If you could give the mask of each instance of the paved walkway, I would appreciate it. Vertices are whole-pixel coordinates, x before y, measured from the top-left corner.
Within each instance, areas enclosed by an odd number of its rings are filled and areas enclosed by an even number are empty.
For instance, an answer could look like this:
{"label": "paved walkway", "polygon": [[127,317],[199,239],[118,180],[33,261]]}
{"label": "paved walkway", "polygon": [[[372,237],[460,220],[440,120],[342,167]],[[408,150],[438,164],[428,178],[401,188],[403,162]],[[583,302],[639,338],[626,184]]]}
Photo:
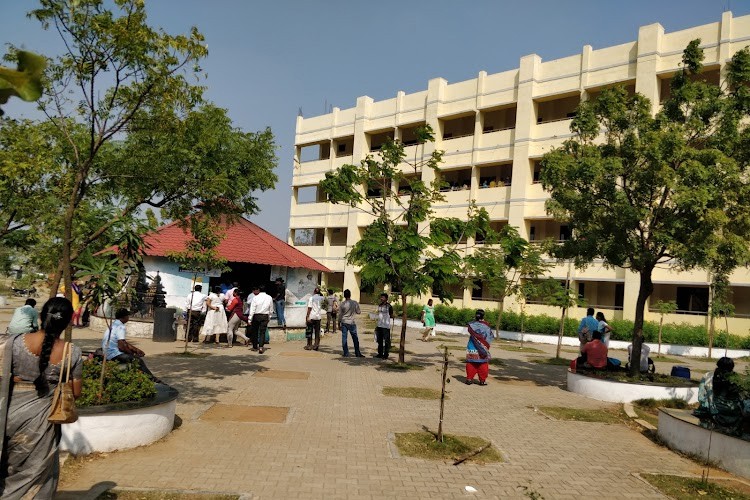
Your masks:
{"label": "paved walkway", "polygon": [[[396,372],[382,369],[383,361],[371,358],[375,348],[371,335],[362,335],[365,358],[341,358],[339,337],[325,337],[319,354],[302,351],[302,342],[276,343],[262,356],[243,348],[221,349],[189,346],[191,351],[210,354],[199,359],[173,356],[184,344],[134,340],[147,354],[150,369],[179,390],[177,427],[167,438],[147,447],[108,454],[85,463],[61,489],[61,498],[84,498],[106,483],[122,487],[176,489],[242,493],[259,498],[494,498],[523,498],[534,491],[549,499],[589,497],[612,498],[663,498],[633,474],[639,472],[700,473],[700,468],[625,426],[552,420],[535,411],[534,406],[559,406],[601,409],[607,405],[564,391],[565,367],[530,364],[532,355],[493,348],[494,357],[505,360],[505,367],[492,366],[489,386],[463,385],[462,351],[456,351],[450,366],[450,398],[446,403],[445,432],[480,436],[491,440],[508,460],[498,465],[453,464],[394,457],[388,442],[391,433],[417,431],[424,425],[437,428],[439,402],[387,397],[380,393],[384,386],[440,387],[438,342],[423,343],[416,340],[417,332],[409,331],[407,360],[426,365],[423,371]],[[289,407],[286,423],[270,424],[201,420],[201,416],[215,404]],[[261,370],[284,370],[310,373],[308,380],[256,377]],[[86,329],[73,331],[78,345],[88,348],[97,346],[101,333]],[[711,363],[690,361],[695,370],[711,369]],[[555,347],[533,345],[550,355]],[[454,346],[461,346],[466,339],[456,336]],[[476,488],[476,494],[466,493],[465,486]]]}

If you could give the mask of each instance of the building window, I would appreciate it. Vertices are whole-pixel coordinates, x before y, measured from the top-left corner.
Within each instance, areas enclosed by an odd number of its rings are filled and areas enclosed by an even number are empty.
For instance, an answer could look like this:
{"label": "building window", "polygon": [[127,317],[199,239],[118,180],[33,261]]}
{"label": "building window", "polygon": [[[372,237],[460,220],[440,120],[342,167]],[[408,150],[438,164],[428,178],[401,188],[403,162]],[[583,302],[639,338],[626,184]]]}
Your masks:
{"label": "building window", "polygon": [[510,186],[512,181],[512,163],[505,163],[503,164],[479,167],[479,189]]}
{"label": "building window", "polygon": [[294,246],[322,246],[324,243],[324,236],[323,229],[315,228],[301,228],[299,229],[294,229],[293,238]]}
{"label": "building window", "polygon": [[577,108],[580,102],[580,94],[576,94],[551,100],[537,102],[537,123],[539,124],[557,121],[571,118],[575,116]]}
{"label": "building window", "polygon": [[352,136],[334,139],[334,144],[337,157],[350,156],[353,154],[353,150],[354,140],[353,135]]}
{"label": "building window", "polygon": [[416,134],[416,130],[420,127],[424,127],[426,123],[422,122],[421,123],[405,126],[399,128],[400,134],[400,139],[403,145],[408,146],[412,145],[416,145],[418,141]]}
{"label": "building window", "polygon": [[440,125],[442,132],[442,138],[445,140],[469,136],[474,135],[475,118],[475,114],[470,115],[443,119],[440,120]]}
{"label": "building window", "polygon": [[690,287],[676,286],[676,300],[678,313],[699,313],[706,314],[708,311],[708,296],[709,292],[708,287]]}
{"label": "building window", "polygon": [[532,182],[533,184],[537,184],[541,182],[540,180],[541,170],[541,161],[539,160],[533,160],[532,165]]}
{"label": "building window", "polygon": [[329,241],[331,246],[345,246],[347,242],[348,230],[346,227],[339,227],[335,228],[329,228]]}
{"label": "building window", "polygon": [[481,115],[482,123],[483,133],[489,133],[497,131],[506,130],[515,128],[516,116],[516,107],[514,104],[513,106],[500,109],[482,111]]}
{"label": "building window", "polygon": [[368,134],[368,138],[371,152],[379,151],[386,142],[394,139],[394,134],[393,130],[389,130],[391,131],[386,131]]}
{"label": "building window", "polygon": [[330,152],[331,146],[329,141],[299,146],[298,150],[299,161],[302,163],[312,161],[322,160],[330,158]]}
{"label": "building window", "polygon": [[471,187],[471,180],[472,170],[470,166],[469,168],[450,170],[442,170],[440,174],[443,184],[440,190],[445,192],[450,191],[456,191],[469,190]]}

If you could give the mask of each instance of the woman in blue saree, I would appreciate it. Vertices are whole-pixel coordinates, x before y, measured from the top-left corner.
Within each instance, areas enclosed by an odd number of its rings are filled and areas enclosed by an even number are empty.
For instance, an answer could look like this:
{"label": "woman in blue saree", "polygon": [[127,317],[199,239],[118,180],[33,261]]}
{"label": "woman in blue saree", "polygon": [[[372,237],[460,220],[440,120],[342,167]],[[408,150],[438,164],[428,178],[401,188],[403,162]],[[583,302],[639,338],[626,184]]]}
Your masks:
{"label": "woman in blue saree", "polygon": [[[48,421],[53,391],[59,380],[64,344],[60,336],[70,322],[74,312],[71,302],[61,297],[55,297],[46,302],[40,315],[41,331],[6,337],[0,341],[0,426],[3,436],[0,460],[0,495],[3,499],[52,498],[57,487],[59,471],[58,447],[61,435],[59,426]],[[82,365],[80,348],[72,346],[72,364],[71,375],[74,397],[80,396]]]}

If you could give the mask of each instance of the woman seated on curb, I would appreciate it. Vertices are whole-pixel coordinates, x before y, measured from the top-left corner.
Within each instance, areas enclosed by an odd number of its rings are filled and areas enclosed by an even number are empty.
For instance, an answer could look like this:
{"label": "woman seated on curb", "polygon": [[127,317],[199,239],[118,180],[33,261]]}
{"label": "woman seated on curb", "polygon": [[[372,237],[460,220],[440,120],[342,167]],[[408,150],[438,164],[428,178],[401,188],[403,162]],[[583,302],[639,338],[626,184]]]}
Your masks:
{"label": "woman seated on curb", "polygon": [[700,419],[702,427],[719,430],[727,434],[739,436],[743,433],[743,419],[747,419],[747,406],[750,401],[743,401],[742,391],[732,379],[734,367],[734,361],[727,357],[723,357],[718,360],[716,370],[705,374],[700,383],[698,397],[700,406],[692,413]]}

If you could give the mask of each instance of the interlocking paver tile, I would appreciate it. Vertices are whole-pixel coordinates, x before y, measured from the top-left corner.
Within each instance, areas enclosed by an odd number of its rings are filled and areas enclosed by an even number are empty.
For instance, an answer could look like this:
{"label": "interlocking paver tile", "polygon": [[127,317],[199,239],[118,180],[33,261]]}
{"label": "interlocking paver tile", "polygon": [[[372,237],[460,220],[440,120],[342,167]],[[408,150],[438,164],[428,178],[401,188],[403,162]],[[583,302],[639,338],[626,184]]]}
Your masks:
{"label": "interlocking paver tile", "polygon": [[[164,344],[138,339],[138,345],[148,353],[149,368],[180,391],[177,410],[183,424],[164,439],[147,447],[113,453],[85,464],[75,479],[61,486],[63,490],[85,491],[100,481],[114,481],[118,486],[206,490],[207,485],[217,490],[252,494],[260,498],[525,498],[523,486],[548,498],[660,498],[659,494],[631,473],[651,471],[693,473],[700,468],[623,425],[558,421],[546,418],[534,410],[534,406],[564,406],[595,409],[608,405],[566,392],[564,367],[530,364],[523,353],[495,350],[495,357],[512,361],[504,367],[491,367],[489,386],[464,386],[460,351],[455,351],[449,370],[449,398],[445,407],[444,426],[445,432],[480,436],[492,441],[508,462],[487,466],[391,457],[388,433],[420,431],[423,424],[436,431],[440,403],[382,396],[382,387],[391,385],[440,388],[440,375],[436,369],[442,355],[432,345],[413,341],[419,333],[409,330],[409,358],[428,365],[423,371],[379,371],[382,362],[371,357],[375,347],[369,335],[362,344],[366,358],[341,358],[340,335],[324,337],[320,352],[303,351],[303,342],[274,343],[266,355],[257,355],[246,349],[193,348],[211,355],[189,361],[165,354],[180,350],[182,344]],[[291,408],[285,424],[215,422],[200,419],[215,404]],[[263,371],[309,373],[308,380],[262,378]],[[77,330],[79,344],[89,347],[100,343],[97,333]],[[555,347],[535,345],[550,355]],[[465,486],[475,487],[479,493],[468,495]]]}

